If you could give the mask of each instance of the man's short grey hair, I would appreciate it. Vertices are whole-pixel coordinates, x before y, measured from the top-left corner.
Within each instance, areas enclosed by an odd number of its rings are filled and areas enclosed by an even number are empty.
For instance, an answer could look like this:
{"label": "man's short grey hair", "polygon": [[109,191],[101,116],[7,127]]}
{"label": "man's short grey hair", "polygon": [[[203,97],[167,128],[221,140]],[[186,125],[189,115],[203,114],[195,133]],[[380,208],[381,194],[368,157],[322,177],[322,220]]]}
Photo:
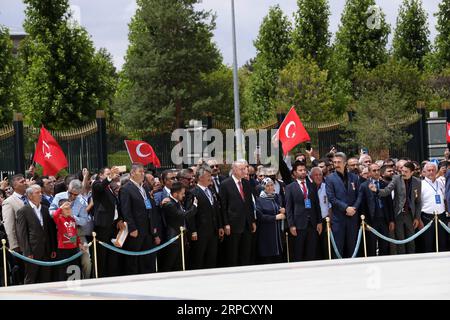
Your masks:
{"label": "man's short grey hair", "polygon": [[319,172],[323,177],[323,174],[322,169],[321,169],[318,167],[313,167],[311,170],[311,175],[315,173],[313,172],[317,172],[315,171]]}
{"label": "man's short grey hair", "polygon": [[239,165],[246,165],[247,167],[248,163],[247,161],[243,159],[239,159],[239,160],[234,161],[232,165],[232,168],[236,168]]}
{"label": "man's short grey hair", "polygon": [[341,158],[345,163],[347,161],[347,157],[345,153],[342,152],[338,152],[334,154],[334,158],[335,157]]}
{"label": "man's short grey hair", "polygon": [[190,177],[190,176],[192,172],[191,170],[187,169],[183,169],[177,173],[177,179],[185,178]]}
{"label": "man's short grey hair", "polygon": [[201,165],[197,168],[196,174],[196,178],[197,180],[201,177],[207,173],[210,173],[210,175],[212,171],[211,167],[207,164],[205,163]]}
{"label": "man's short grey hair", "polygon": [[428,168],[426,167],[433,166],[436,168],[437,171],[438,167],[436,164],[437,163],[432,162],[428,162],[424,165],[423,169],[424,167],[424,171],[425,170]]}
{"label": "man's short grey hair", "polygon": [[142,168],[143,170],[144,166],[140,163],[133,163],[131,166],[130,173]]}
{"label": "man's short grey hair", "polygon": [[82,182],[80,180],[76,179],[74,180],[73,180],[69,183],[68,190],[79,192],[81,193],[82,189]]}
{"label": "man's short grey hair", "polygon": [[39,190],[40,192],[41,188],[39,185],[35,184],[34,184],[30,186],[26,189],[26,196],[29,198],[32,194],[34,192]]}

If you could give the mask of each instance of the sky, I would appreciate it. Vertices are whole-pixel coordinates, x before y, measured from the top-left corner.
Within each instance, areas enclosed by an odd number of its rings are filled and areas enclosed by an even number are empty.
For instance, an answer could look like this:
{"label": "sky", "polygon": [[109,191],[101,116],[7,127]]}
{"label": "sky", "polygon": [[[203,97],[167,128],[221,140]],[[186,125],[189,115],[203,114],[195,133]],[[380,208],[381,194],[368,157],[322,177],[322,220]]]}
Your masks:
{"label": "sky", "polygon": [[[97,48],[105,47],[113,56],[114,64],[119,70],[122,66],[128,45],[128,25],[136,9],[136,0],[70,0],[75,18],[91,34],[93,42]],[[279,4],[286,15],[293,21],[293,14],[297,8],[297,0],[235,0],[237,50],[239,67],[257,54],[253,42],[257,36],[260,24],[271,6]],[[211,10],[217,14],[217,27],[214,33],[214,40],[221,52],[226,64],[233,65],[232,51],[231,0],[203,0],[198,8]],[[15,32],[23,31],[24,10],[25,6],[22,0],[0,0],[0,24],[5,25]],[[398,10],[402,0],[376,0],[377,5],[381,7],[386,16],[387,21],[391,26],[390,42],[395,27]],[[346,0],[329,0],[331,13],[330,22],[330,30],[333,34],[337,31],[344,6]],[[423,0],[424,7],[428,14],[429,27],[432,40],[436,34],[436,19],[434,15],[438,10],[439,0]]]}

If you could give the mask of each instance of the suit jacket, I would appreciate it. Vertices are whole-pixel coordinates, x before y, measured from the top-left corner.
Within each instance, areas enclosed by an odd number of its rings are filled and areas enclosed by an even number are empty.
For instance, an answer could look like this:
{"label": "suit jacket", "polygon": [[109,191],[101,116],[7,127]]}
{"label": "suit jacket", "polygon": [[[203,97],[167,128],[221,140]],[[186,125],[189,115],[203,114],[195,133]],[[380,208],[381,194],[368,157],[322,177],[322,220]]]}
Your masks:
{"label": "suit jacket", "polygon": [[213,188],[215,193],[216,191],[217,195],[220,191],[220,185],[221,185],[223,181],[227,179],[228,178],[222,175],[218,175],[219,181],[219,191],[218,193],[215,187],[214,177],[212,177],[212,190]]}
{"label": "suit jacket", "polygon": [[162,207],[164,216],[167,223],[167,238],[170,239],[174,237],[180,233],[180,227],[190,223],[195,216],[197,212],[197,207],[193,205],[191,209],[187,210],[188,211],[183,210],[180,203],[175,201],[174,199],[170,198],[170,201],[168,202]]}
{"label": "suit jacket", "polygon": [[311,223],[314,227],[321,222],[321,215],[320,204],[317,189],[314,185],[310,183],[309,179],[306,179],[306,186],[308,190],[308,198],[311,202],[311,208],[309,209],[305,208],[305,203],[304,194],[298,182],[294,181],[286,187],[286,215],[289,227],[295,226],[298,229],[303,230],[308,227],[308,215],[310,218]]}
{"label": "suit jacket", "polygon": [[119,194],[122,214],[124,218],[125,222],[127,222],[129,234],[138,229],[138,237],[148,234],[153,234],[154,229],[152,221],[153,214],[153,210],[156,209],[156,204],[154,200],[150,198],[150,191],[147,186],[143,187],[151,204],[152,208],[148,209],[146,208],[145,201],[138,187],[131,181],[121,187]]}
{"label": "suit jacket", "polygon": [[385,188],[378,191],[379,196],[386,197],[391,196],[392,191],[394,191],[394,209],[395,215],[399,215],[403,210],[406,201],[409,201],[409,206],[411,210],[411,213],[414,219],[420,219],[421,209],[421,180],[413,176],[411,179],[411,187],[410,194],[406,196],[406,188],[404,180],[401,175],[395,175],[392,180]]}
{"label": "suit jacket", "polygon": [[56,252],[56,232],[55,225],[51,223],[52,221],[47,206],[41,206],[41,213],[43,220],[43,226],[41,226],[40,222],[33,209],[29,204],[17,211],[17,232],[19,243],[24,255],[27,256],[33,255],[35,259],[41,259],[50,258],[51,252]]}
{"label": "suit jacket", "polygon": [[95,181],[92,186],[92,195],[94,203],[94,225],[100,227],[109,227],[113,226],[114,220],[116,204],[118,210],[119,218],[122,218],[120,207],[118,204],[118,200],[109,187],[110,182],[106,178],[102,181]]}
{"label": "suit jacket", "polygon": [[254,207],[250,183],[246,179],[241,179],[244,193],[244,201],[232,177],[229,177],[223,181],[220,187],[220,196],[223,225],[230,225],[232,233],[242,233],[246,227],[248,231],[252,230],[251,224],[255,222]]}
{"label": "suit jacket", "polygon": [[188,223],[188,227],[191,232],[197,232],[200,240],[203,236],[204,237],[208,236],[212,234],[217,234],[218,229],[222,227],[222,222],[220,208],[219,204],[219,200],[216,194],[210,189],[212,196],[214,200],[214,204],[212,206],[210,201],[204,191],[197,185],[192,191],[193,196],[195,196],[198,201],[197,212],[194,218]]}
{"label": "suit jacket", "polygon": [[18,240],[16,223],[17,217],[17,211],[23,207],[24,205],[23,201],[14,195],[13,195],[4,200],[2,206],[2,210],[3,220],[5,228],[7,235],[9,247],[11,249],[21,248]]}
{"label": "suit jacket", "polygon": [[[372,180],[368,180],[360,186],[358,197],[358,202],[360,202],[360,212],[368,217],[368,224],[374,219],[376,212],[377,200],[381,200],[383,207],[382,209],[384,221],[388,224],[391,222],[394,222],[394,211],[393,202],[391,197],[379,197],[369,189],[369,185]],[[379,182],[381,190],[387,186],[387,185],[384,181],[380,180]]]}
{"label": "suit jacket", "polygon": [[358,200],[359,182],[359,178],[355,174],[348,172],[348,182],[345,186],[343,181],[336,171],[334,173],[328,176],[326,180],[326,191],[328,199],[332,206],[332,218],[335,222],[345,217],[346,217],[346,211],[347,207],[355,207],[357,210],[359,206]]}
{"label": "suit jacket", "polygon": [[445,198],[447,205],[448,211],[450,211],[450,177],[450,171],[447,171],[446,175],[445,176],[446,183],[445,184]]}

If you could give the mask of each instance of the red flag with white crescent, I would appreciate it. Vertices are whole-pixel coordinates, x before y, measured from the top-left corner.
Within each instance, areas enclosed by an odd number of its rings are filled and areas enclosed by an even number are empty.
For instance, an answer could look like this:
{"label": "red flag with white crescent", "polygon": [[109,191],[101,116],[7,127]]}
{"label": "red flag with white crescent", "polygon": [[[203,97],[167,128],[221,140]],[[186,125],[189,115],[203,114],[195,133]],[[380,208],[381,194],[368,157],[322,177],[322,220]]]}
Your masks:
{"label": "red flag with white crescent", "polygon": [[278,138],[282,143],[283,151],[285,155],[296,146],[301,143],[307,141],[311,140],[309,135],[303,125],[298,115],[295,110],[295,107],[293,106],[288,113],[273,138],[276,139]]}
{"label": "red flag with white crescent", "polygon": [[68,167],[68,162],[64,153],[62,149],[57,142],[49,132],[42,126],[33,159],[36,163],[40,164],[43,168],[43,175],[51,176],[55,175],[62,169]]}
{"label": "red flag with white crescent", "polygon": [[130,157],[131,161],[135,163],[140,163],[144,165],[151,163],[157,168],[161,167],[160,161],[153,149],[151,145],[144,141],[132,140],[124,140],[125,144]]}

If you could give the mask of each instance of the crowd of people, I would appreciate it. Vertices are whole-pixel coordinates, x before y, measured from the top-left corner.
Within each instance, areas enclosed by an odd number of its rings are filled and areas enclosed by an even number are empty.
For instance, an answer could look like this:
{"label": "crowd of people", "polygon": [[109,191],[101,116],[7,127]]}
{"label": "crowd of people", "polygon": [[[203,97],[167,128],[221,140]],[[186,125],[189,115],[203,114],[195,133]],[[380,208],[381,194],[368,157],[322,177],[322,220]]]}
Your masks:
{"label": "crowd of people", "polygon": [[[29,258],[41,261],[59,261],[80,253],[80,258],[55,267],[45,266],[23,261],[8,253],[8,270],[10,284],[26,284],[71,279],[77,266],[83,279],[94,277],[93,246],[89,246],[94,231],[98,240],[111,245],[119,233],[127,230],[128,235],[121,249],[136,252],[152,249],[176,237],[183,227],[185,261],[187,269],[196,269],[294,261],[304,261],[329,258],[326,217],[330,218],[332,230],[338,252],[344,257],[351,257],[357,243],[357,236],[363,214],[367,224],[387,237],[399,240],[409,238],[431,221],[436,213],[441,221],[447,224],[447,204],[450,199],[450,184],[446,184],[446,173],[450,162],[443,161],[438,164],[426,161],[420,164],[409,159],[389,159],[375,161],[367,154],[347,159],[345,154],[334,150],[321,159],[316,159],[309,153],[296,155],[291,163],[281,160],[279,168],[249,165],[245,160],[237,160],[230,166],[219,165],[215,159],[203,160],[196,166],[182,169],[148,170],[138,163],[131,164],[130,173],[121,173],[118,167],[104,168],[95,173],[85,169],[78,174],[62,177],[34,176],[28,180],[22,173],[0,182],[1,218],[1,237],[7,240],[8,248]],[[181,241],[177,240],[155,253],[144,255],[124,255],[97,244],[97,268],[99,277],[175,271],[182,269]],[[367,252],[369,256],[435,251],[435,228],[430,228],[415,240],[402,245],[393,245],[367,231]],[[439,225],[439,251],[447,251],[449,238],[447,232]],[[337,255],[331,250],[333,259]]]}

